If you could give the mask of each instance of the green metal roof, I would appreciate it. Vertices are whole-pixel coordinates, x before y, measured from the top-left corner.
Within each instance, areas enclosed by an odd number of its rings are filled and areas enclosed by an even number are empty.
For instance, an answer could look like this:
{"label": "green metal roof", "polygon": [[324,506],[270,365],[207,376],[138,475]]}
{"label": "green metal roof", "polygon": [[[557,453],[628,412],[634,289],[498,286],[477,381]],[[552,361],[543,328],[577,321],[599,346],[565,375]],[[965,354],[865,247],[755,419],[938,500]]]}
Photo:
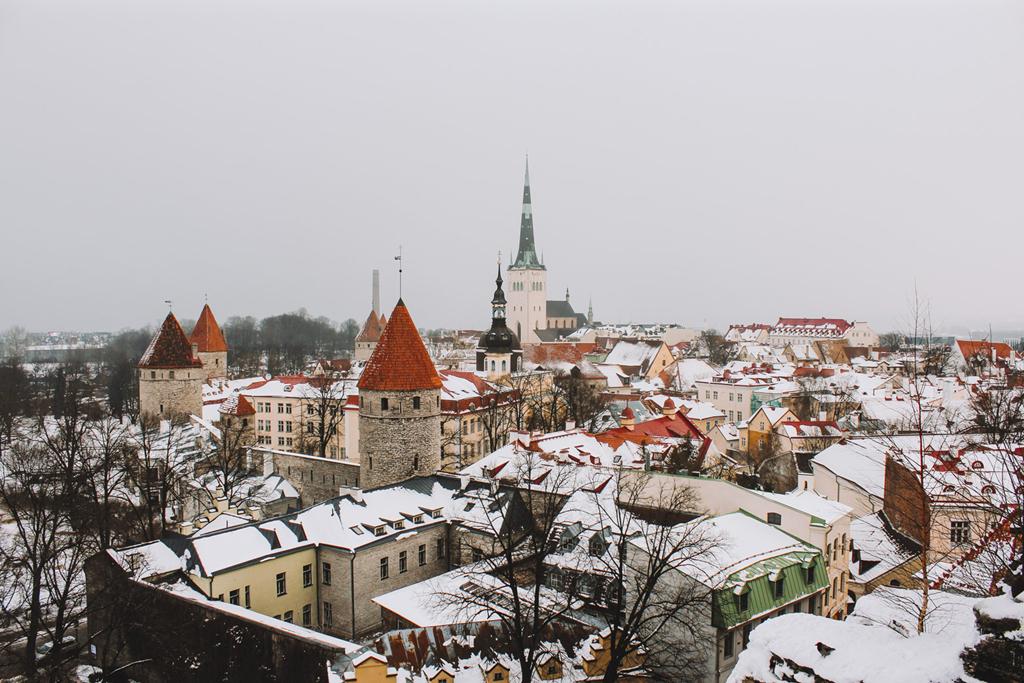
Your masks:
{"label": "green metal roof", "polygon": [[[719,588],[714,591],[712,601],[712,624],[719,628],[729,628],[826,588],[829,584],[826,567],[819,553],[795,551],[761,560],[730,575]],[[741,593],[747,593],[747,610],[740,611]],[[776,597],[776,578],[781,578],[783,587],[781,596]],[[807,573],[813,567],[813,581],[808,584]]]}

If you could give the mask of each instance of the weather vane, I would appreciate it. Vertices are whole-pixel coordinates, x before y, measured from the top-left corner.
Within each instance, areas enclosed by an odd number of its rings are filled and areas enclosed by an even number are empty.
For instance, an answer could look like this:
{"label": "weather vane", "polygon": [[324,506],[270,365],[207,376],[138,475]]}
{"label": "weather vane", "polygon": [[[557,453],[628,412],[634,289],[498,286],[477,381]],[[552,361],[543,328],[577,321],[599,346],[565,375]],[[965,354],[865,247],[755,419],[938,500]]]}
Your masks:
{"label": "weather vane", "polygon": [[169,308],[169,311],[171,311],[173,307],[172,304],[174,303],[170,300],[165,300],[165,303],[168,304]]}
{"label": "weather vane", "polygon": [[400,300],[402,297],[402,271],[403,273],[402,264],[402,247],[400,244],[399,249],[399,255],[393,258],[399,262],[399,288]]}
{"label": "weather vane", "polygon": [[499,268],[499,270],[502,262],[502,252],[499,250],[497,254],[497,264]]}

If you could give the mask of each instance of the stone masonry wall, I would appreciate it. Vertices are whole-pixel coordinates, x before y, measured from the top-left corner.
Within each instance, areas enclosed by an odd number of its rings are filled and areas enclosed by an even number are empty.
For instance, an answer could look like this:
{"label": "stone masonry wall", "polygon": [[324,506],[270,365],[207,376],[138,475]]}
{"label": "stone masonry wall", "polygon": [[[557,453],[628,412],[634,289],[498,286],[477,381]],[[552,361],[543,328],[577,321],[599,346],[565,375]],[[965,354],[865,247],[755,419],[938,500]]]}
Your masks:
{"label": "stone masonry wall", "polygon": [[204,378],[227,377],[227,351],[221,352],[198,352],[198,357],[202,361],[203,365]]}
{"label": "stone masonry wall", "polygon": [[[360,452],[360,486],[367,490],[403,481],[415,476],[429,476],[440,469],[440,389],[429,390],[388,392],[361,389],[359,454]],[[388,410],[381,409],[381,399],[388,399]],[[416,397],[420,399],[420,409],[412,408]]]}
{"label": "stone masonry wall", "polygon": [[[279,474],[296,488],[301,498],[301,505],[305,507],[337,497],[341,486],[351,487],[359,486],[359,464],[355,462],[330,459],[296,453],[285,453],[278,451],[262,450],[264,461],[264,471],[268,474]],[[271,465],[267,467],[267,458],[273,459]]]}
{"label": "stone masonry wall", "polygon": [[[202,415],[202,383],[205,375],[201,368],[170,370],[162,369],[156,370],[140,369],[140,412],[154,414],[166,419],[174,415]],[[171,371],[176,376],[170,380]]]}
{"label": "stone masonry wall", "polygon": [[[353,559],[351,554],[329,546],[320,546],[321,575],[320,600],[332,604],[333,628],[325,632],[338,637],[353,638],[379,629],[382,623],[380,606],[372,602],[372,598],[439,575],[449,570],[449,556],[447,540],[447,524],[440,519],[436,524],[420,529],[413,533],[400,533],[358,550]],[[331,563],[332,582],[330,586],[322,585],[322,562]],[[380,579],[380,559],[388,558],[388,579]],[[400,553],[407,552],[407,566],[405,572],[400,571]],[[419,565],[419,548],[423,544],[426,557],[423,565]],[[437,551],[438,538],[442,540],[445,550],[444,555],[439,557]],[[355,598],[355,626],[353,630],[352,594]]]}

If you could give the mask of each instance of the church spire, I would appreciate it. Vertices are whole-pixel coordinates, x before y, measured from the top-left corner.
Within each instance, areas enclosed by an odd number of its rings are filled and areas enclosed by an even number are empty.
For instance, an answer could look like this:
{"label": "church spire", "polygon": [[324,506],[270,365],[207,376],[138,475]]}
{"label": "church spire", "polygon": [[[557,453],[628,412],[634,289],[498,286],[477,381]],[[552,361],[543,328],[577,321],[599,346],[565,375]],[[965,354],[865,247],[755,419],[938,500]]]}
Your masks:
{"label": "church spire", "polygon": [[545,269],[538,257],[535,250],[534,231],[529,176],[528,158],[527,156],[522,211],[520,237],[518,253],[512,267],[517,268]]}

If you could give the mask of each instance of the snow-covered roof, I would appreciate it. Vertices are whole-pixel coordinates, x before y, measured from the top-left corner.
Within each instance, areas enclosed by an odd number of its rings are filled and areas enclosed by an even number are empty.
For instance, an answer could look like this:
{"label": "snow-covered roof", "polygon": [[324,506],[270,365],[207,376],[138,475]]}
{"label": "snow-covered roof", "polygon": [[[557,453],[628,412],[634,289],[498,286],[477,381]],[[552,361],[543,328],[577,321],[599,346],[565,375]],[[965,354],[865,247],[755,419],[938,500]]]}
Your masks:
{"label": "snow-covered roof", "polygon": [[837,476],[857,485],[867,493],[881,500],[884,496],[885,464],[886,453],[891,444],[891,440],[879,438],[852,438],[832,445],[820,452],[812,460],[813,466],[823,466]]}
{"label": "snow-covered roof", "polygon": [[[891,589],[881,588],[874,593],[859,599],[854,616],[842,621],[804,613],[782,615],[762,622],[751,634],[748,646],[740,655],[727,683],[755,680],[765,683],[780,683],[785,680],[793,680],[791,667],[784,663],[774,668],[771,663],[775,656],[811,670],[797,675],[812,680],[827,680],[836,683],[902,683],[908,681],[930,681],[934,683],[951,683],[968,679],[959,655],[963,649],[975,645],[980,637],[975,628],[971,606],[976,600],[932,593],[936,601],[950,617],[935,619],[936,628],[918,636],[915,629],[902,633],[891,625],[894,618],[905,622],[908,615],[890,609],[892,605],[906,602],[902,593],[898,599],[889,598],[888,609],[882,594]],[[819,649],[818,643],[830,649],[824,652]],[[871,611],[875,612],[870,619],[863,615]]]}
{"label": "snow-covered roof", "polygon": [[832,524],[853,511],[851,507],[835,501],[830,501],[814,491],[803,490],[781,494],[765,492],[756,492],[768,499],[776,501],[821,519],[827,524]]}

